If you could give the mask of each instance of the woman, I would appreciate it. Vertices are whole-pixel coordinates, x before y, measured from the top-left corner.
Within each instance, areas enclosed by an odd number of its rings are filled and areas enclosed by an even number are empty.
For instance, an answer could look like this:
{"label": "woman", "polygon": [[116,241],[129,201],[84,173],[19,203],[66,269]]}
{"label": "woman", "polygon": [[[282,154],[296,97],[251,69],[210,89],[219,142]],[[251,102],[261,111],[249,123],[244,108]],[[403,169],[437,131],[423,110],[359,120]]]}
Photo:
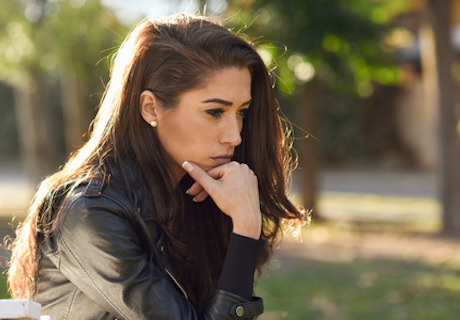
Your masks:
{"label": "woman", "polygon": [[26,220],[17,232],[8,279],[13,297],[34,299],[42,304],[42,312],[56,319],[252,319],[262,312],[262,299],[252,296],[255,270],[267,262],[282,220],[301,221],[303,213],[286,198],[285,184],[293,164],[268,73],[260,57],[248,42],[203,17],[179,15],[159,22],[143,21],[126,39],[116,56],[109,83],[88,142],[72,156],[63,169],[42,182]]}

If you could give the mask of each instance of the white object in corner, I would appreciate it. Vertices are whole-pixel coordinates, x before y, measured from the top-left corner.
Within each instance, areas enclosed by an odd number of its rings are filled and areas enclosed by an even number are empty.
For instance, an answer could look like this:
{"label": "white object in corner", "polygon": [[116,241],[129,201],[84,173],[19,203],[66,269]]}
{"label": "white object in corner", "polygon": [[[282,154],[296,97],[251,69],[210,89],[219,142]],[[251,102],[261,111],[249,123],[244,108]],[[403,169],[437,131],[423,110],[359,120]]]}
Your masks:
{"label": "white object in corner", "polygon": [[0,319],[27,319],[40,320],[41,308],[41,304],[24,299],[0,299]]}

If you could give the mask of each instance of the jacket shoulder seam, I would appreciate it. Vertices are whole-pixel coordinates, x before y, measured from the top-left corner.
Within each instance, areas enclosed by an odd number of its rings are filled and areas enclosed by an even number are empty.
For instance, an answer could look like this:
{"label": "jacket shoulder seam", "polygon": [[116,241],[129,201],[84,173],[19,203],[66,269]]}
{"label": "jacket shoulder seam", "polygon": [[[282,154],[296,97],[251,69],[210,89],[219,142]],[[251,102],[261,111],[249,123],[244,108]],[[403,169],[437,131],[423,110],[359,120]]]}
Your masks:
{"label": "jacket shoulder seam", "polygon": [[118,214],[117,211],[124,213],[128,213],[134,209],[125,204],[113,195],[107,195],[107,192],[103,192],[97,197],[87,197],[84,190],[77,190],[79,191],[74,191],[72,195],[70,200],[66,205],[61,222],[62,225],[65,221],[68,214],[74,206],[81,202],[85,202],[87,201],[97,203],[97,201],[101,201],[106,200],[110,201],[110,203],[107,207],[110,212],[126,221],[129,215],[125,214]]}

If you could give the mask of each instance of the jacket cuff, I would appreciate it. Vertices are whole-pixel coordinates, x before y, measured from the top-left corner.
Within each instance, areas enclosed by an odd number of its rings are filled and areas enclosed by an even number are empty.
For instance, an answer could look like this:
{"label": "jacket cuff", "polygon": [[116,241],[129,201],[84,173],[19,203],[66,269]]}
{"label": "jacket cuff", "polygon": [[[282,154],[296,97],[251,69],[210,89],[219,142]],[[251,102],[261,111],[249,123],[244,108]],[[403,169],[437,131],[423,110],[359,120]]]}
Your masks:
{"label": "jacket cuff", "polygon": [[250,320],[259,315],[263,313],[263,299],[258,297],[253,297],[251,302],[237,295],[227,291],[220,289],[216,289],[208,305],[210,309],[208,311],[212,316],[219,315],[226,319],[248,319]]}
{"label": "jacket cuff", "polygon": [[260,254],[263,249],[265,244],[265,240],[257,240],[232,233],[230,237],[230,240],[224,264],[217,286],[219,288],[233,293],[250,300],[253,293],[254,274]]}

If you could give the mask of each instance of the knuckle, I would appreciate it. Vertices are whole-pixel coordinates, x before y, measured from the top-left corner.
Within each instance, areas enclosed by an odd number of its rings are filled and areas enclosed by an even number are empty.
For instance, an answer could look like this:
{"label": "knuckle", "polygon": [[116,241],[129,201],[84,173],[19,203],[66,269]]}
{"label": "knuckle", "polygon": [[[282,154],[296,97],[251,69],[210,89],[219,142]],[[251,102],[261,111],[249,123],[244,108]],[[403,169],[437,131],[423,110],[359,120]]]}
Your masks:
{"label": "knuckle", "polygon": [[235,161],[231,161],[233,162],[230,162],[230,167],[233,168],[237,168],[241,165],[237,162]]}

